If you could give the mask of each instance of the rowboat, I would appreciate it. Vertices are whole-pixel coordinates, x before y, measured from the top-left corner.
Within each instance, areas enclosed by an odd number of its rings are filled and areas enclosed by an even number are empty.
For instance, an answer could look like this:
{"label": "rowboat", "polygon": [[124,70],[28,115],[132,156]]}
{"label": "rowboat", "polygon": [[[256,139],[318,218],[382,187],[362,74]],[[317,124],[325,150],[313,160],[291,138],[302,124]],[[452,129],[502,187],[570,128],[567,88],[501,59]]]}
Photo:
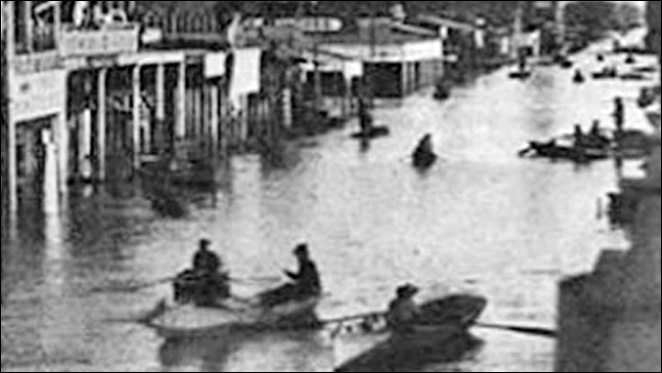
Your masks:
{"label": "rowboat", "polygon": [[[336,358],[338,363],[337,372],[359,372],[380,371],[385,367],[391,371],[394,367],[410,362],[414,359],[425,359],[451,346],[456,338],[464,337],[482,314],[487,305],[487,300],[481,297],[466,295],[456,295],[430,302],[421,307],[422,312],[419,323],[406,331],[396,332],[389,329],[385,320],[377,320],[376,316],[372,316],[353,326],[341,325],[340,330],[348,332],[335,340]],[[352,335],[355,330],[359,330],[359,336]]]}
{"label": "rowboat", "polygon": [[144,324],[155,331],[161,337],[167,339],[214,337],[238,330],[266,330],[281,329],[308,328],[316,326],[315,310],[320,300],[319,296],[315,296],[299,300],[292,301],[270,308],[263,307],[260,303],[259,298],[251,299],[244,299],[233,297],[218,302],[212,307],[200,307],[193,304],[176,304],[168,305],[166,301],[160,302]]}
{"label": "rowboat", "polygon": [[618,71],[614,68],[606,68],[601,71],[592,73],[592,76],[594,80],[614,79],[618,78]]}
{"label": "rowboat", "polygon": [[529,79],[532,75],[532,71],[528,70],[517,70],[519,71],[514,71],[509,74],[509,77],[512,79],[525,80]]}
{"label": "rowboat", "polygon": [[438,159],[437,155],[433,153],[419,152],[418,151],[413,154],[413,163],[414,167],[420,170],[424,170],[428,169],[434,165]]}

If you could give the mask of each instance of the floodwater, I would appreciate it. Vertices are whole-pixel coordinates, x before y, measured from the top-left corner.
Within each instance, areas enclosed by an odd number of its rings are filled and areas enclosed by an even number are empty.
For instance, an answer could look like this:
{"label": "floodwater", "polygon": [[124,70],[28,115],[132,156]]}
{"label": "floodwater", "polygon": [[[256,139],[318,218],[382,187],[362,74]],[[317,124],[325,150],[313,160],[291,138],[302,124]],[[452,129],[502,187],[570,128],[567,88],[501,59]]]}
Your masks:
{"label": "floodwater", "polygon": [[[334,344],[324,333],[286,333],[237,335],[214,341],[165,342],[141,326],[122,321],[149,309],[170,291],[166,285],[129,294],[94,290],[112,284],[146,281],[167,277],[186,267],[199,237],[209,237],[235,277],[278,276],[283,268],[295,266],[290,251],[297,242],[307,241],[322,272],[327,295],[318,311],[323,319],[384,308],[396,286],[409,281],[424,287],[423,298],[462,290],[485,295],[491,301],[483,321],[554,328],[556,313],[556,284],[564,276],[591,269],[601,248],[626,248],[624,234],[610,229],[599,200],[618,186],[617,169],[611,160],[586,166],[518,158],[516,154],[528,141],[570,132],[574,123],[590,124],[596,117],[611,125],[612,100],[618,95],[626,97],[630,125],[646,126],[634,103],[642,82],[590,82],[582,87],[571,84],[572,71],[542,66],[529,82],[508,80],[508,70],[497,71],[456,90],[452,99],[443,103],[432,100],[428,91],[402,101],[382,102],[376,113],[377,122],[390,125],[393,135],[363,148],[348,137],[354,128],[290,144],[279,161],[271,164],[253,156],[235,158],[225,171],[225,181],[215,194],[190,194],[190,215],[181,219],[167,219],[156,214],[137,186],[109,186],[98,192],[79,191],[71,195],[58,215],[24,214],[11,241],[2,244],[2,371],[190,371],[194,372],[331,371],[335,363]],[[441,372],[553,371],[554,342],[536,337],[477,329],[473,330],[478,343],[452,359],[419,367],[421,371]],[[426,174],[413,171],[408,156],[419,138],[430,131],[442,160]],[[249,295],[275,284],[236,285],[238,294]],[[587,73],[599,68],[591,51],[580,61]]]}

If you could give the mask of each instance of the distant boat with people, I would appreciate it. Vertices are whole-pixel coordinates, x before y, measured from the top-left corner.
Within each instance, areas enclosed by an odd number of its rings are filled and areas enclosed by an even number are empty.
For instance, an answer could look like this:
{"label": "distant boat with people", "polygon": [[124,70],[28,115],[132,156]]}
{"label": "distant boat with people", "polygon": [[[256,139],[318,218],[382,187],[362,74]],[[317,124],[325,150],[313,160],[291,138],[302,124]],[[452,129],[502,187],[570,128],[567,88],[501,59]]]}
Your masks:
{"label": "distant boat with people", "polygon": [[412,155],[412,159],[414,167],[420,170],[426,170],[433,166],[438,159],[438,155],[434,151],[434,147],[433,142],[432,135],[428,134],[423,137],[419,142],[415,150]]}

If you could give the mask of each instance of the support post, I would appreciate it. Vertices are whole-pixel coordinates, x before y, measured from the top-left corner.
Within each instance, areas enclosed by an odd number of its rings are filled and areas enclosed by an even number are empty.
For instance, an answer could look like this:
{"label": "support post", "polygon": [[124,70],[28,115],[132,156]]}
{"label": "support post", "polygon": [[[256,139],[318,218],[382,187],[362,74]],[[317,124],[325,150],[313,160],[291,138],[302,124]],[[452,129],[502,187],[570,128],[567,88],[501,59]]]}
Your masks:
{"label": "support post", "polygon": [[16,125],[11,116],[11,109],[10,112],[10,117],[7,124],[8,128],[8,137],[7,141],[8,145],[8,168],[9,180],[8,184],[9,190],[9,209],[12,213],[16,213],[18,210],[18,195],[17,170],[18,172],[17,163],[17,152],[16,135],[17,137]]}
{"label": "support post", "polygon": [[[24,14],[23,12],[24,20],[25,31],[26,41],[25,39],[26,45],[26,50],[31,54],[34,50],[34,28],[32,14],[33,4],[32,6],[33,1],[23,1],[24,10]],[[21,6],[21,2],[17,2],[17,6]]]}
{"label": "support post", "polygon": [[97,97],[96,140],[97,141],[96,148],[96,178],[98,182],[104,182],[106,179],[106,161],[107,153],[106,149],[107,141],[107,87],[106,88],[108,70],[103,69],[99,71],[97,78]]}
{"label": "support post", "polygon": [[60,195],[64,195],[67,193],[69,177],[69,131],[66,112],[64,110],[58,114],[53,123],[54,131],[54,138],[56,146],[57,166],[57,176],[58,190]]}
{"label": "support post", "polygon": [[186,77],[186,62],[182,62],[179,66],[178,82],[177,87],[177,114],[175,136],[176,140],[184,138],[186,135]]}
{"label": "support post", "polygon": [[219,153],[219,136],[220,114],[220,105],[219,82],[215,81],[210,84],[209,96],[210,94],[209,101],[210,106],[209,111],[210,113],[209,122],[210,120],[209,127],[211,142],[212,157],[217,158]]}
{"label": "support post", "polygon": [[132,98],[132,163],[134,172],[140,168],[141,142],[141,106],[142,102],[141,91],[141,66],[135,66],[132,70],[132,87],[133,91]]}
{"label": "support post", "polygon": [[156,126],[154,133],[155,137],[154,141],[157,149],[161,151],[168,148],[168,138],[165,126],[166,108],[166,68],[164,64],[157,64],[155,86],[156,94],[156,107],[155,114],[156,116],[154,125]]}

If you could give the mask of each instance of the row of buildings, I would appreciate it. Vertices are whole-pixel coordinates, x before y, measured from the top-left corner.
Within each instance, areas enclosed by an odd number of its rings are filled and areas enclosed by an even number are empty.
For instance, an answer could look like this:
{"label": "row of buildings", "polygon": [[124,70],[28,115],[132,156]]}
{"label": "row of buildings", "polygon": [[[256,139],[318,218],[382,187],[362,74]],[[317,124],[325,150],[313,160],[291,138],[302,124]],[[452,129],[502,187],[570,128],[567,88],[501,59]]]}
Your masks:
{"label": "row of buildings", "polygon": [[2,1],[3,75],[2,171],[3,216],[18,210],[23,201],[56,208],[58,199],[73,182],[123,181],[135,177],[144,166],[165,158],[214,158],[230,156],[234,152],[268,148],[289,135],[315,132],[356,113],[357,100],[376,97],[402,97],[433,83],[455,68],[476,67],[487,60],[507,61],[518,53],[513,29],[504,31],[479,19],[459,21],[432,14],[408,15],[401,5],[351,20],[317,11],[299,12],[302,3],[279,12],[279,2],[272,2],[272,10],[245,17],[231,13],[218,13],[218,2],[122,1]]}
{"label": "row of buildings", "polygon": [[[625,206],[627,216],[631,216],[624,226],[633,244],[629,251],[614,249],[604,251],[593,272],[568,279],[560,285],[559,338],[556,372],[660,372],[662,366],[661,353],[662,346],[661,303],[662,274],[661,243],[662,239],[661,222],[661,117],[660,98],[658,94],[656,104],[649,108],[647,115],[654,129],[654,134],[650,140],[651,155],[643,178],[627,178],[621,181],[622,194],[628,202]],[[649,32],[648,47],[660,57],[660,36],[661,22],[659,1],[649,1],[647,7]],[[656,91],[659,92],[659,81]]]}

